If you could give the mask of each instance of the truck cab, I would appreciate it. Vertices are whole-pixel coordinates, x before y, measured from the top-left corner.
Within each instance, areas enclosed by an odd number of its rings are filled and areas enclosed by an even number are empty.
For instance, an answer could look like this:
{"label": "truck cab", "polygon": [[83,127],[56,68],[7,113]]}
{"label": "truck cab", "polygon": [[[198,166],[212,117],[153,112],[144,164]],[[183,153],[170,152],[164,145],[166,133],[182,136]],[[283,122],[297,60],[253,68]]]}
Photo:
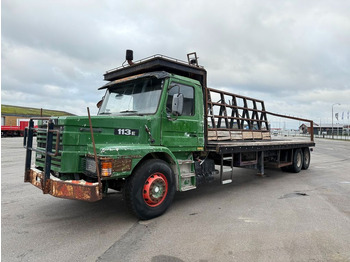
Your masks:
{"label": "truck cab", "polygon": [[[163,213],[169,205],[176,190],[183,191],[196,188],[196,181],[193,164],[193,152],[204,152],[204,109],[203,88],[200,81],[207,72],[202,68],[157,55],[149,59],[131,66],[114,69],[104,74],[108,83],[99,89],[105,92],[97,116],[87,117],[61,117],[53,119],[39,119],[41,124],[38,133],[37,148],[33,146],[32,132],[34,128],[31,124],[25,137],[27,153],[25,181],[30,182],[40,188],[46,193],[63,198],[97,201],[107,194],[108,189],[123,190],[131,211],[141,218],[147,219]],[[31,151],[36,151],[35,160],[35,168],[30,168]],[[197,71],[197,79],[183,76],[192,70]],[[144,193],[140,195],[134,191],[142,189]],[[136,194],[141,199],[135,199]]]}
{"label": "truck cab", "polygon": [[139,142],[157,146],[165,146],[172,152],[194,151],[204,147],[203,113],[203,98],[202,89],[198,81],[194,80],[190,80],[180,76],[162,71],[142,74],[131,78],[114,81],[101,88],[106,90],[103,102],[99,110],[98,115],[103,116],[119,123],[120,127],[116,128],[115,135],[120,136],[122,142],[124,136],[131,137],[134,143],[138,141],[137,138],[140,134],[139,128],[147,125],[147,135],[146,140]]}

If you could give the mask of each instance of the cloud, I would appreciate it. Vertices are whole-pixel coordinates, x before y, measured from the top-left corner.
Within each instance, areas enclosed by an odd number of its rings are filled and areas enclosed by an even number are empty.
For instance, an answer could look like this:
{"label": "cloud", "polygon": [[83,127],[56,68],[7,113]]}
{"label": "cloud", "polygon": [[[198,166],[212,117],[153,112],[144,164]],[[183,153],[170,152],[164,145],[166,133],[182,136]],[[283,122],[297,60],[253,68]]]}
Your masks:
{"label": "cloud", "polygon": [[[201,65],[207,69],[209,86],[248,96],[264,99],[267,108],[278,112],[313,118],[329,118],[329,107],[340,100],[344,111],[349,105],[348,99],[350,86],[350,20],[349,16],[350,2],[325,0],[317,1],[213,1],[209,2],[195,1],[129,1],[87,0],[55,1],[33,0],[29,2],[16,0],[3,0],[2,5],[2,103],[26,106],[35,104],[39,107],[45,104],[51,109],[69,110],[73,113],[82,113],[88,104],[94,105],[104,93],[96,89],[103,85],[103,72],[120,65],[125,59],[125,49],[133,49],[135,60],[159,53],[185,60],[188,52],[196,51]],[[20,100],[14,95],[21,95]]]}

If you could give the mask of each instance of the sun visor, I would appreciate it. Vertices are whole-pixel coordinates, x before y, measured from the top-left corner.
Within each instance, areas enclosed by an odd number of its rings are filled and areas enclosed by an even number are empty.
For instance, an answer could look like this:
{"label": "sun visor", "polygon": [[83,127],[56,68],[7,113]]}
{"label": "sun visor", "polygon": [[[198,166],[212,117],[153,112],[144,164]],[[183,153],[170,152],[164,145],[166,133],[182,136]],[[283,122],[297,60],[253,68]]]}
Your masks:
{"label": "sun visor", "polygon": [[159,79],[162,78],[169,77],[170,75],[170,74],[164,71],[157,71],[159,72],[154,72],[139,74],[112,81],[99,88],[98,89],[98,90],[105,89],[120,83],[128,81],[146,77],[155,77]]}

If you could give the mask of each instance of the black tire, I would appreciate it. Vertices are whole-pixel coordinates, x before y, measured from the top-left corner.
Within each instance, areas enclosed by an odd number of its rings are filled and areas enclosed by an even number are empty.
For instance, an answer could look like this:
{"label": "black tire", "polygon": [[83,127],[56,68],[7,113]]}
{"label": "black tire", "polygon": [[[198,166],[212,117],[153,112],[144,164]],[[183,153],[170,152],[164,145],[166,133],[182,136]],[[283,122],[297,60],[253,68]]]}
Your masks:
{"label": "black tire", "polygon": [[169,165],[165,161],[157,159],[152,159],[146,161],[138,167],[128,179],[125,186],[125,199],[129,210],[135,215],[142,220],[150,219],[161,215],[165,212],[172,202],[175,192],[175,179],[172,171]]}
{"label": "black tire", "polygon": [[302,169],[307,170],[309,167],[311,159],[310,149],[307,147],[308,148],[304,148],[303,151],[303,162]]}
{"label": "black tire", "polygon": [[295,173],[299,173],[301,171],[303,164],[303,153],[301,149],[296,149],[294,150],[293,159],[293,163],[291,167],[291,171]]}

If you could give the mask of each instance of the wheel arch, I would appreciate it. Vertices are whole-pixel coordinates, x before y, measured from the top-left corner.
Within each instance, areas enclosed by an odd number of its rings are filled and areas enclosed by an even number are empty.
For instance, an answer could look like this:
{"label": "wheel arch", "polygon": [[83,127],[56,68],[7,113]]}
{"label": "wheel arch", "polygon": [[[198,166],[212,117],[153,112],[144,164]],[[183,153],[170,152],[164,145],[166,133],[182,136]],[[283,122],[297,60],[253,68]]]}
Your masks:
{"label": "wheel arch", "polygon": [[169,152],[152,152],[147,154],[137,163],[138,164],[134,167],[133,172],[146,161],[152,159],[157,159],[165,161],[170,167],[172,170],[175,178],[176,188],[177,190],[178,188],[178,181],[179,171],[177,162],[175,156]]}

